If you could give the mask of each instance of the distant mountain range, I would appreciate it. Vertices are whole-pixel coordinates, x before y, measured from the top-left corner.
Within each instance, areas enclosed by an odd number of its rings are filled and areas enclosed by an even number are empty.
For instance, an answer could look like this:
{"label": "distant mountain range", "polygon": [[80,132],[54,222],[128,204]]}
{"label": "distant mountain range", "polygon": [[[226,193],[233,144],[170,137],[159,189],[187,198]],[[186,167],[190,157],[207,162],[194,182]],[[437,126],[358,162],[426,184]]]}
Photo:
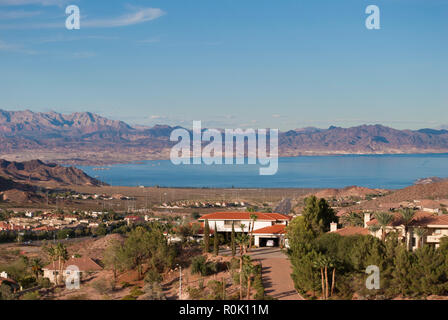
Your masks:
{"label": "distant mountain range", "polygon": [[[96,164],[119,163],[150,159],[169,159],[170,147],[174,144],[168,140],[171,132],[176,127],[159,125],[149,128],[131,126],[122,121],[111,120],[89,112],[75,113],[67,115],[54,112],[42,113],[28,111],[8,111],[0,110],[0,158],[21,161],[35,159],[70,164]],[[427,153],[448,152],[448,130],[423,129],[419,130],[399,130],[379,125],[363,125],[349,128],[333,127],[327,129],[305,128],[286,131],[279,134],[279,156],[343,154]]]}

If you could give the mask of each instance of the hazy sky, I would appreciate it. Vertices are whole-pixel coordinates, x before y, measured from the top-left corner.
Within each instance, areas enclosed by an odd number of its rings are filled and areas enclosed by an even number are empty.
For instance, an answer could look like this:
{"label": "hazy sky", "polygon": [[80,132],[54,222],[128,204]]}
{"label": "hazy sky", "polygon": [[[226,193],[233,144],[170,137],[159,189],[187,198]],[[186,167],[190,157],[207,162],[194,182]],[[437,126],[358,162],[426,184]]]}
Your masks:
{"label": "hazy sky", "polygon": [[[367,123],[380,123],[398,128],[436,127],[448,123],[448,0],[346,0],[148,0],[110,1],[88,0],[0,0],[0,108],[11,110],[55,111],[62,112],[90,111],[133,124],[174,123],[187,126],[194,120],[202,120],[207,127],[242,127],[287,129],[308,126],[326,127],[333,125],[345,127]],[[372,3],[381,9],[381,30],[367,30],[365,26],[365,8]],[[65,8],[71,4],[79,6],[81,13],[81,30],[67,30]]]}

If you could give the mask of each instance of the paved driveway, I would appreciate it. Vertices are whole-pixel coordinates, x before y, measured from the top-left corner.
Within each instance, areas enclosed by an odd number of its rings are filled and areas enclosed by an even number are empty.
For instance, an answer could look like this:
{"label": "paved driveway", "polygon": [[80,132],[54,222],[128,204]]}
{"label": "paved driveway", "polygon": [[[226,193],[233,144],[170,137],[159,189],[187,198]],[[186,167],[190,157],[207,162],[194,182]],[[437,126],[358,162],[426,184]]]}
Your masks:
{"label": "paved driveway", "polygon": [[[266,294],[280,300],[304,300],[296,291],[291,276],[292,269],[291,268],[290,262],[285,254],[278,248],[272,248],[264,247],[262,248],[253,248],[248,254],[255,260],[259,260],[262,264],[262,268],[263,282]],[[229,250],[223,250],[222,253],[227,254]],[[239,253],[237,250],[237,257]]]}
{"label": "paved driveway", "polygon": [[252,249],[249,255],[254,259],[260,260],[262,264],[262,268],[263,282],[266,294],[280,300],[304,300],[296,291],[291,276],[292,269],[291,268],[290,262],[285,254],[278,248],[269,248],[265,247],[263,248]]}

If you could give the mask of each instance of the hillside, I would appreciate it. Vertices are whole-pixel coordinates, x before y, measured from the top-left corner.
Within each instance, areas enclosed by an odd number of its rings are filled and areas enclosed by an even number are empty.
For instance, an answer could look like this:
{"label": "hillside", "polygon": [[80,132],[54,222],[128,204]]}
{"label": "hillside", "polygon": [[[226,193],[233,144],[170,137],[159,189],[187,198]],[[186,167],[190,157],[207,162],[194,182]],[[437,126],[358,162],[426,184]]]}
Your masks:
{"label": "hillside", "polygon": [[[10,181],[9,184],[14,183],[22,183],[55,186],[77,185],[92,186],[98,186],[102,184],[102,182],[89,176],[81,170],[73,167],[65,167],[55,164],[46,164],[39,160],[35,160],[24,162],[11,162],[6,160],[0,159],[0,176],[7,180],[3,181]],[[9,188],[15,188],[15,185],[10,185]]]}
{"label": "hillside", "polygon": [[38,202],[41,198],[36,192],[34,187],[26,184],[20,183],[15,182],[9,179],[3,178],[5,177],[0,177],[0,201],[5,201],[24,204],[25,203]]}
{"label": "hillside", "polygon": [[314,195],[319,198],[332,199],[343,199],[351,197],[359,197],[363,198],[369,195],[375,195],[384,194],[388,192],[387,190],[379,189],[372,189],[364,187],[354,186],[350,186],[344,188],[338,189],[334,188],[328,189],[324,189],[310,194]]}
{"label": "hillside", "polygon": [[418,199],[448,199],[448,179],[446,179],[441,181],[432,183],[422,184],[418,184],[401,189],[394,192],[388,195],[372,200],[365,202],[355,208],[369,209],[381,207],[381,204],[398,203],[405,201],[412,201]]}
{"label": "hillside", "polygon": [[[177,127],[159,125],[149,128],[140,125],[134,128],[122,121],[108,119],[89,112],[75,113],[67,115],[54,112],[43,113],[28,111],[8,111],[0,110],[0,157],[9,160],[24,161],[38,158],[48,162],[71,164],[100,164],[121,163],[140,160],[159,159],[169,159],[170,148],[174,143],[169,141],[171,131]],[[342,154],[363,154],[448,152],[448,131],[428,129],[414,130],[399,130],[379,125],[364,125],[350,128],[332,127],[327,129],[309,128],[291,130],[279,133],[279,156]]]}

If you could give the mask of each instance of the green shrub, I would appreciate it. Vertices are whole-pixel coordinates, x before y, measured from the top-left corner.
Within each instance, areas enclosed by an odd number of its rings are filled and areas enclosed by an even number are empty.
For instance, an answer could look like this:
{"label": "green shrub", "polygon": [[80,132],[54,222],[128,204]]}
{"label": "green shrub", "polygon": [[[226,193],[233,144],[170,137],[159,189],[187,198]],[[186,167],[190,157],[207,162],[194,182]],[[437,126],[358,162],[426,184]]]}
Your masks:
{"label": "green shrub", "polygon": [[207,262],[205,257],[201,255],[202,256],[197,256],[192,259],[191,273],[194,274],[201,274],[202,276],[206,276],[214,274],[218,271],[218,264],[213,262]]}
{"label": "green shrub", "polygon": [[161,275],[158,271],[154,269],[150,269],[146,274],[145,278],[144,279],[145,282],[148,283],[152,284],[153,283],[160,283],[162,280],[163,279]]}
{"label": "green shrub", "polygon": [[203,298],[203,290],[199,288],[189,287],[188,286],[187,291],[189,295],[189,298],[192,300],[199,300]]}
{"label": "green shrub", "polygon": [[135,286],[131,289],[130,294],[131,295],[135,297],[137,297],[144,294],[144,292],[137,286]]}
{"label": "green shrub", "polygon": [[40,295],[38,291],[32,291],[34,292],[29,292],[25,293],[22,297],[22,300],[40,300]]}
{"label": "green shrub", "polygon": [[38,286],[39,285],[43,288],[47,288],[51,287],[52,284],[51,283],[49,279],[47,278],[40,278],[38,282]]}
{"label": "green shrub", "polygon": [[221,282],[216,280],[212,280],[208,282],[207,287],[210,288],[212,292],[212,296],[213,300],[222,300],[226,297],[224,297],[223,286],[223,282]]}

